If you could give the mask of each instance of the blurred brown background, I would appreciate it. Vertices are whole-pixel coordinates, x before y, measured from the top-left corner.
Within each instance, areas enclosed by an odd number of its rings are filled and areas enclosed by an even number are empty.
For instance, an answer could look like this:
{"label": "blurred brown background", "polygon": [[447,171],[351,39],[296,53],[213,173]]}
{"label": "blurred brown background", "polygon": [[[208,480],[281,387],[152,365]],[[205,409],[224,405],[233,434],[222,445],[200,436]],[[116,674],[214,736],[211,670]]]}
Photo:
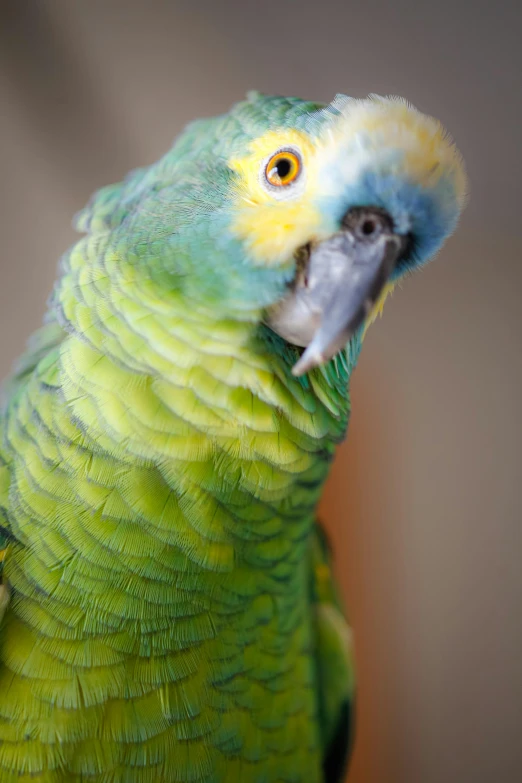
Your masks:
{"label": "blurred brown background", "polygon": [[120,179],[128,169],[155,160],[189,119],[224,111],[250,88],[329,101],[337,91],[361,97],[371,92],[400,94],[443,121],[457,140],[468,164],[472,197],[458,232],[432,266],[406,284],[386,306],[384,319],[371,328],[353,385],[354,412],[349,440],[339,453],[323,507],[337,544],[338,564],[355,628],[359,671],[358,738],[349,783],[516,783],[522,780],[522,456],[522,325],[521,136],[522,12],[519,3],[447,0],[425,3],[416,0],[213,2],[161,2],[157,0],[14,0],[0,2],[0,375],[4,375],[30,332],[39,324],[59,256],[74,239],[69,220],[96,187]]}

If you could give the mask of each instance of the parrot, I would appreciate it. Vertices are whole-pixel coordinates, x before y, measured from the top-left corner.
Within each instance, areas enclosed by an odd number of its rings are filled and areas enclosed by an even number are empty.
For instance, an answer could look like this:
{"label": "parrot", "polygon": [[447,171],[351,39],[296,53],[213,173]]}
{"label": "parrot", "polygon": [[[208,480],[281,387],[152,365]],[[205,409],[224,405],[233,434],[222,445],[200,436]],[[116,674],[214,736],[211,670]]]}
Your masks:
{"label": "parrot", "polygon": [[372,95],[363,99],[339,95],[329,104],[252,92],[223,115],[191,122],[163,158],[96,192],[74,223],[81,237],[63,257],[44,319],[4,386],[0,432],[0,783],[223,783],[339,783],[344,777],[353,742],[355,695],[354,640],[336,582],[331,545],[317,517],[317,507],[337,446],[346,435],[350,409],[349,383],[367,331],[396,285],[432,258],[455,228],[468,194],[463,158],[440,123],[401,98]]}

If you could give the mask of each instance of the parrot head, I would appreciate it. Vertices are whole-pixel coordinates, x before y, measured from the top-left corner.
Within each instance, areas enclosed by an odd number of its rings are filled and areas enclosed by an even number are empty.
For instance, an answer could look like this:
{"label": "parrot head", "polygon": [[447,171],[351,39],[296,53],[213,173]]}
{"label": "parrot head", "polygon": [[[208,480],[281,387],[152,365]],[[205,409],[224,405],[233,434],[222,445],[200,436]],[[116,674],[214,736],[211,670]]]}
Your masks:
{"label": "parrot head", "polygon": [[327,361],[343,348],[352,336],[369,324],[398,280],[431,258],[454,229],[466,198],[466,178],[462,158],[440,124],[399,98],[369,97],[366,101],[339,96],[327,107],[300,100],[252,93],[224,116],[192,122],[166,157],[129,179],[123,204],[128,213],[124,230],[132,229],[138,254],[155,261],[146,265],[164,283],[169,274],[195,308],[250,323],[266,325],[290,344],[305,349],[292,371],[298,376]]}
{"label": "parrot head", "polygon": [[390,292],[398,279],[429,259],[455,227],[465,198],[466,182],[462,158],[438,122],[414,109],[402,99],[373,96],[364,101],[338,96],[328,107],[305,113],[288,127],[270,128],[249,143],[245,154],[228,162],[237,175],[232,231],[242,241],[245,254],[253,264],[284,265],[292,259],[292,277],[285,296],[268,308],[267,319],[272,328],[290,342],[307,348],[293,370],[297,375],[325,362],[346,344],[351,335],[369,320],[379,302]]}

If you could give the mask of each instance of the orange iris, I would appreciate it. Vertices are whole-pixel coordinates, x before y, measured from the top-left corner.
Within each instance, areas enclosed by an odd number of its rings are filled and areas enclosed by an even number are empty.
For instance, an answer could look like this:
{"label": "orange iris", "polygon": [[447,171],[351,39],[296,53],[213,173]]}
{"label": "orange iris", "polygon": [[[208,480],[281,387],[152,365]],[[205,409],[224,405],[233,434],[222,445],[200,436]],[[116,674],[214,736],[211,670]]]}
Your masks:
{"label": "orange iris", "polygon": [[286,150],[282,150],[271,157],[265,169],[265,175],[267,180],[271,185],[279,187],[289,185],[296,179],[300,172],[301,166],[301,162],[298,156],[293,152]]}

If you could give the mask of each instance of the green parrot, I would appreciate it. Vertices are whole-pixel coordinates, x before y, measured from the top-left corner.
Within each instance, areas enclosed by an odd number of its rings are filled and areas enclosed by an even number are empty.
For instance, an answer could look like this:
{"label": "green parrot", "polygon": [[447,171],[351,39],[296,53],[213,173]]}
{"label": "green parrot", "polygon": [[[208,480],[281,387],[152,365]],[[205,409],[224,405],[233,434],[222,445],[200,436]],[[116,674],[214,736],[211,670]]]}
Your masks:
{"label": "green parrot", "polygon": [[348,385],[366,330],[397,282],[431,257],[454,229],[465,199],[466,179],[461,157],[439,123],[397,98],[353,99],[340,95],[329,105],[253,93],[221,117],[192,122],[163,159],[96,193],[75,223],[83,235],[63,259],[45,320],[7,383],[0,424],[0,783],[223,783],[337,783],[343,777],[352,737],[354,677],[351,633],[337,595],[328,543],[316,520],[316,507],[337,445],[345,436],[350,408]]}

